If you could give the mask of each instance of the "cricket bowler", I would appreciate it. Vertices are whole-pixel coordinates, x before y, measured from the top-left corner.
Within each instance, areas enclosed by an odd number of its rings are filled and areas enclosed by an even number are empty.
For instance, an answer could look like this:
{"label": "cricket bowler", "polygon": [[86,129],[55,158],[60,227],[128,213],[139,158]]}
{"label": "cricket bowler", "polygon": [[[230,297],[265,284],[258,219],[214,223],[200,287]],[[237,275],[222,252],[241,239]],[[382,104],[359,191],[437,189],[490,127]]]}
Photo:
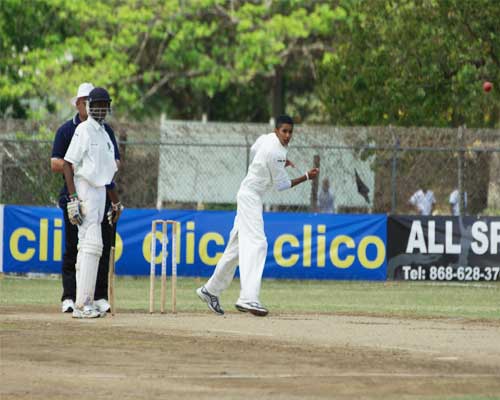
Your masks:
{"label": "cricket bowler", "polygon": [[251,162],[246,176],[240,186],[237,196],[237,211],[233,226],[227,246],[215,269],[214,273],[205,285],[197,289],[196,293],[202,301],[206,302],[210,310],[219,315],[225,314],[219,303],[219,297],[224,290],[228,288],[233,278],[237,266],[239,265],[241,287],[239,298],[235,305],[236,309],[242,312],[248,312],[257,316],[267,316],[268,310],[259,302],[259,295],[267,251],[267,242],[264,232],[263,209],[263,195],[274,187],[279,191],[286,190],[310,179],[315,179],[319,173],[319,168],[312,168],[302,176],[291,180],[284,167],[295,165],[287,159],[288,145],[292,137],[294,123],[291,117],[284,115],[277,118],[274,132],[260,136],[251,148]]}

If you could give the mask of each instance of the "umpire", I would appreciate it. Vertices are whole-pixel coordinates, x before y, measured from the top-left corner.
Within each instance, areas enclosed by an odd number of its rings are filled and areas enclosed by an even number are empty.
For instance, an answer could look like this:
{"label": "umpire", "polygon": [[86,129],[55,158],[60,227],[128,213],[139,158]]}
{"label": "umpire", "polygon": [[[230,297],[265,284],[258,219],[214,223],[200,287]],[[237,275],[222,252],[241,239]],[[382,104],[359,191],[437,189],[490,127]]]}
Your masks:
{"label": "umpire", "polygon": [[[61,299],[63,313],[73,312],[76,296],[76,272],[75,267],[77,255],[78,233],[77,226],[71,224],[68,217],[67,206],[70,196],[65,182],[59,194],[59,206],[62,210],[64,215],[65,235],[65,250],[63,258],[62,273],[63,294]],[[76,128],[81,122],[87,119],[86,101],[94,86],[90,83],[83,83],[79,87],[76,97],[72,99],[72,103],[78,111],[73,118],[67,121],[57,130],[53,145],[51,160],[51,170],[62,175],[64,158]],[[109,259],[111,244],[111,237],[113,230],[107,218],[104,218],[101,226],[103,245],[103,251],[99,263],[95,293],[95,307],[102,313],[109,311],[110,307],[108,300],[108,281]],[[106,215],[113,199],[113,208],[118,218],[122,208],[115,190],[114,182],[107,187],[106,208]],[[115,158],[119,164],[120,156],[114,132],[109,125],[103,124],[114,146]]]}

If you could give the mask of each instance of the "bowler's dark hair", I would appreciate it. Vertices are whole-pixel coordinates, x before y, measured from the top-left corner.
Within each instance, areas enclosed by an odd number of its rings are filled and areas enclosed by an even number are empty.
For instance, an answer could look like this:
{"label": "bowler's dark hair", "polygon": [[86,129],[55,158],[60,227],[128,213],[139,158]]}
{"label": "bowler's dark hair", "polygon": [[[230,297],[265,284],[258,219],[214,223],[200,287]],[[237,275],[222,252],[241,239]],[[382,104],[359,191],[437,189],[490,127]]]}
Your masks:
{"label": "bowler's dark hair", "polygon": [[284,124],[289,124],[293,126],[294,124],[293,120],[290,116],[286,115],[279,115],[281,116],[277,117],[275,124],[275,128],[278,129]]}

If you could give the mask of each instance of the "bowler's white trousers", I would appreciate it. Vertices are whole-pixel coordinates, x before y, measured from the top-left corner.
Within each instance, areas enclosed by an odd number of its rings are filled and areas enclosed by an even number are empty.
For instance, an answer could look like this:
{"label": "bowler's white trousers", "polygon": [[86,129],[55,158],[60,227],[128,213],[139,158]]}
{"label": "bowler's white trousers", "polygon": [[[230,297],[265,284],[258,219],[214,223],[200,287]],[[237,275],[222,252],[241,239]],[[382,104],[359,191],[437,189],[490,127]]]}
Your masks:
{"label": "bowler's white trousers", "polygon": [[262,198],[259,194],[241,188],[237,195],[237,213],[227,246],[215,269],[213,274],[205,286],[211,294],[218,296],[229,286],[234,276],[236,268],[239,263],[240,281],[241,287],[239,300],[245,302],[259,302],[259,296],[263,271],[267,252],[267,241],[264,233],[263,210]]}
{"label": "bowler's white trousers", "polygon": [[104,216],[106,196],[106,189],[104,186],[100,187],[94,187],[88,183],[85,179],[75,177],[75,185],[79,198],[82,202],[83,211],[84,215],[82,224],[78,226],[78,248],[76,268],[76,302],[75,306],[80,309],[86,305],[92,305],[94,300],[94,296],[99,260],[102,253],[103,246],[101,230],[101,223]]}

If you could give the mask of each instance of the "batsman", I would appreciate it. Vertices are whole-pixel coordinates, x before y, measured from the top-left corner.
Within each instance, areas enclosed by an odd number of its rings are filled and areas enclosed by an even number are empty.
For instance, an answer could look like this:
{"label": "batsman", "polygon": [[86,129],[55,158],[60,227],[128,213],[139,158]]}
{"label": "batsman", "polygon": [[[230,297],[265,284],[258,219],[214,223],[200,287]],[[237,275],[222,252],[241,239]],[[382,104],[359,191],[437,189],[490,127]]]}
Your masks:
{"label": "batsman", "polygon": [[[78,225],[78,249],[76,265],[76,298],[73,318],[96,318],[102,315],[94,306],[94,294],[99,261],[103,250],[101,226],[104,217],[106,197],[106,186],[111,183],[117,169],[114,146],[103,125],[106,115],[111,111],[111,99],[108,92],[103,88],[94,88],[89,94],[86,105],[88,116],[87,120],[79,124],[76,129],[64,158],[63,171],[68,190],[70,194],[70,200],[67,205],[68,216],[71,223]],[[117,214],[121,213],[122,208],[120,204],[118,208],[113,208],[111,212]]]}

